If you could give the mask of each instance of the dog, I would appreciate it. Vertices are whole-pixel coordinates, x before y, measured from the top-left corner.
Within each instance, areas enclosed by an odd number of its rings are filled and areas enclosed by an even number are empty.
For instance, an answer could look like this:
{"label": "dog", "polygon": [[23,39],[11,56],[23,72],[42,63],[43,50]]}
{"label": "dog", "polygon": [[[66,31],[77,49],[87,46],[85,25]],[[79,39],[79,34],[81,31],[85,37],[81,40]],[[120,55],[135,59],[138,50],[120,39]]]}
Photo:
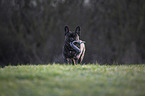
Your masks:
{"label": "dog", "polygon": [[64,29],[65,31],[65,43],[63,47],[63,55],[65,62],[65,63],[69,64],[71,62],[73,65],[77,63],[77,64],[81,64],[84,57],[85,51],[85,45],[83,41],[79,39],[80,35],[80,27],[78,26],[76,27],[75,32],[73,32],[69,31],[68,25],[67,27],[66,25]]}

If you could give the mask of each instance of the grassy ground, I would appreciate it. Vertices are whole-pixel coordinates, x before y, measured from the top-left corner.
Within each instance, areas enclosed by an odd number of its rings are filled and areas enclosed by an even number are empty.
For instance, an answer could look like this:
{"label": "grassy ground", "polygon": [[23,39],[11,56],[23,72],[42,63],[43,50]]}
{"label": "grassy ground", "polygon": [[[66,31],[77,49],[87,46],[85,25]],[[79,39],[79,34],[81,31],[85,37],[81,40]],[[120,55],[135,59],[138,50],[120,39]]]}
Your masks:
{"label": "grassy ground", "polygon": [[8,66],[4,68],[0,68],[0,96],[145,96],[145,65],[115,65],[111,66],[103,65],[74,65],[76,66],[68,65],[59,65],[53,64],[55,65],[32,65],[24,66],[26,65],[18,66]]}

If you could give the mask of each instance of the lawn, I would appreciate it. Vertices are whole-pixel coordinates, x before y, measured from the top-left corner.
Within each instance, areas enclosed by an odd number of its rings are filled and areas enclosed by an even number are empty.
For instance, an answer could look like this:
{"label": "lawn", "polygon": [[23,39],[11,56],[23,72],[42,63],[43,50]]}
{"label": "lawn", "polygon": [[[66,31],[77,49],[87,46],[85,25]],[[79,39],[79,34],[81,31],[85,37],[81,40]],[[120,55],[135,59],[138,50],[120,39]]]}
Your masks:
{"label": "lawn", "polygon": [[51,65],[47,64],[49,65],[27,65],[11,66],[7,66],[3,68],[0,68],[0,96],[145,96],[145,64],[137,65],[96,65],[98,64],[90,65],[63,65],[55,64]]}

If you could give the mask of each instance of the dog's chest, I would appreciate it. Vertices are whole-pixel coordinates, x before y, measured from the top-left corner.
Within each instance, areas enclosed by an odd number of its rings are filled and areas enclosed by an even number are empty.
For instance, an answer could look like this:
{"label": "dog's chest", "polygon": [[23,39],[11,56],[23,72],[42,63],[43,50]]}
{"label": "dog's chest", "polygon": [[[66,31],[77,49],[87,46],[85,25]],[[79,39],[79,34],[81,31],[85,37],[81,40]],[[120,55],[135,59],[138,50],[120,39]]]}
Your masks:
{"label": "dog's chest", "polygon": [[[64,46],[64,53],[65,57],[70,58],[74,58],[77,54],[77,52],[70,46]],[[80,45],[76,43],[74,45],[78,47],[79,49],[80,47]]]}

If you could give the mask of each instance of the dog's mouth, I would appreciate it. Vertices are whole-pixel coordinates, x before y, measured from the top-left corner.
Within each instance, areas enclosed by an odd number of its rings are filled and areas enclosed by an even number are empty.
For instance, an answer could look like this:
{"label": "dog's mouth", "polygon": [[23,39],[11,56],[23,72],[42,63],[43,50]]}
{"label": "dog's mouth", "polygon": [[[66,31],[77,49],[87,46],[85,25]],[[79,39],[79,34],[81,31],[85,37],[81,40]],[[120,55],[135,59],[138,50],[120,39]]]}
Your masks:
{"label": "dog's mouth", "polygon": [[70,46],[78,53],[82,52],[81,51],[74,43],[78,43],[78,41],[72,41],[74,42],[70,42]]}
{"label": "dog's mouth", "polygon": [[[76,43],[80,45],[81,43],[85,43],[85,41],[72,41],[74,42],[70,42],[70,46],[78,53],[79,53],[82,51],[75,45]],[[74,43],[75,43],[75,44],[74,45]]]}

